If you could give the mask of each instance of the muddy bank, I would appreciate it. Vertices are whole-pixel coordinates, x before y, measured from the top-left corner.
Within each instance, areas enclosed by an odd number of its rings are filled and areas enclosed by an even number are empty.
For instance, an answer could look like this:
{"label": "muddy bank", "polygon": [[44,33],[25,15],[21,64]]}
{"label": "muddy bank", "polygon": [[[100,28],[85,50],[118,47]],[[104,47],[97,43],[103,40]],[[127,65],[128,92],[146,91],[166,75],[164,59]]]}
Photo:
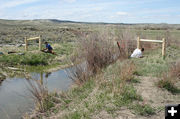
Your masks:
{"label": "muddy bank", "polygon": [[6,78],[6,76],[2,73],[0,73],[0,85]]}

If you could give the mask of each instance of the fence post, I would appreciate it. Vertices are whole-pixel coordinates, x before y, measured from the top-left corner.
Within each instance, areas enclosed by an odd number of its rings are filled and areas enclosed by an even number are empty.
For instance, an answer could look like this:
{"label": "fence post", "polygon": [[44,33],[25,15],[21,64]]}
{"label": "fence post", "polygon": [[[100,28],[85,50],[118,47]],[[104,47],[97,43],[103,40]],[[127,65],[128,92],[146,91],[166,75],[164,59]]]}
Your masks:
{"label": "fence post", "polygon": [[28,41],[26,37],[25,38],[25,51],[28,51]]}
{"label": "fence post", "polygon": [[39,39],[39,49],[41,52],[42,47],[41,36],[40,34]]}
{"label": "fence post", "polygon": [[137,49],[140,49],[140,39],[141,38],[137,37]]}
{"label": "fence post", "polygon": [[43,85],[43,73],[41,71],[40,76],[40,84]]}
{"label": "fence post", "polygon": [[162,53],[163,59],[165,59],[166,51],[166,41],[164,37],[162,40],[163,41],[162,44]]}

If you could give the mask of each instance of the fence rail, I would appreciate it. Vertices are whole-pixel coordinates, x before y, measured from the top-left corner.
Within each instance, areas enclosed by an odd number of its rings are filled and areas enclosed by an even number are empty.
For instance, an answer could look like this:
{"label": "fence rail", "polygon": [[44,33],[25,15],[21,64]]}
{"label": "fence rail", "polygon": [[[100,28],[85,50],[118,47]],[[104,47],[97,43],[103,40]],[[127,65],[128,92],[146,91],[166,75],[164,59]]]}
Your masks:
{"label": "fence rail", "polygon": [[149,42],[162,43],[164,41],[160,40],[156,40],[144,39],[140,39],[140,41]]}
{"label": "fence rail", "polygon": [[163,58],[165,58],[166,52],[166,41],[164,37],[162,40],[158,40],[144,39],[140,39],[140,37],[137,37],[137,48],[140,49],[141,42],[151,42],[158,43],[162,43],[162,54]]}
{"label": "fence rail", "polygon": [[39,40],[39,50],[43,49],[42,48],[41,36],[38,37],[28,38],[28,40],[25,36],[25,51],[28,51],[28,41],[33,40]]}

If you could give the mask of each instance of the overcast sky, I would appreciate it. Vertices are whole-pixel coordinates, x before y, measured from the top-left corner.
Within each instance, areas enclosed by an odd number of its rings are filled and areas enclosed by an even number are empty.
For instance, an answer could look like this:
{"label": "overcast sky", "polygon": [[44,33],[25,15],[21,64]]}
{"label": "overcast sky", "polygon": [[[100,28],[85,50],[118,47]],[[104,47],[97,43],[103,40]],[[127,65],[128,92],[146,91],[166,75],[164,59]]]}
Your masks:
{"label": "overcast sky", "polygon": [[176,23],[180,24],[180,0],[0,0],[0,19],[49,19],[70,20],[74,21],[95,22],[101,22],[122,23],[167,23],[176,24]]}

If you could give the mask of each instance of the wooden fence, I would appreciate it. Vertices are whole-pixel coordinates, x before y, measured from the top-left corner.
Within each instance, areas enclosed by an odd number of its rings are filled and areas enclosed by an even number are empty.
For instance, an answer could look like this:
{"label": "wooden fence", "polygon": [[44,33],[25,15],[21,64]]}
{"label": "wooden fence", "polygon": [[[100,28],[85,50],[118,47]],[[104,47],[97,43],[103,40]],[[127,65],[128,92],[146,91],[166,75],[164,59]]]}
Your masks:
{"label": "wooden fence", "polygon": [[25,36],[25,51],[28,51],[28,41],[33,40],[39,40],[39,50],[43,49],[42,48],[41,36],[37,37],[35,37],[27,39]]}
{"label": "wooden fence", "polygon": [[166,52],[166,41],[164,37],[162,40],[156,40],[144,39],[140,39],[140,37],[138,37],[137,40],[137,48],[140,49],[140,42],[151,42],[158,43],[162,43],[162,54],[163,58],[165,58]]}

